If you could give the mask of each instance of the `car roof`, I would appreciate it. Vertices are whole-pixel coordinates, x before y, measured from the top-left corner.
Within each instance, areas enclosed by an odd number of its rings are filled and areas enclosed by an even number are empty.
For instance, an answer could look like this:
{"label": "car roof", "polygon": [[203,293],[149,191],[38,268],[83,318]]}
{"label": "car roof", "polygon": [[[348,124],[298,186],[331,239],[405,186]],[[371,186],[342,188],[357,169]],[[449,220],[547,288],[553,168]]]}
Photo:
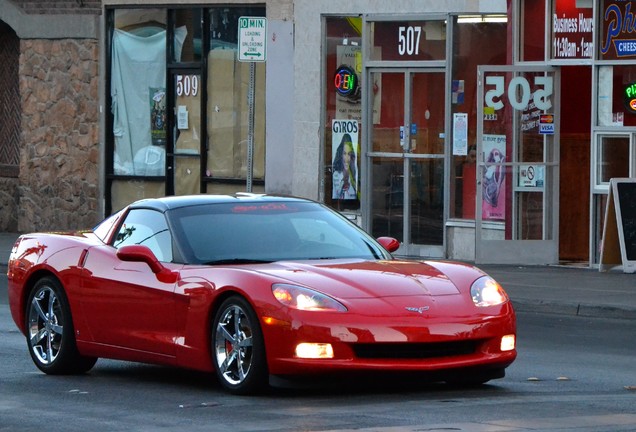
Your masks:
{"label": "car roof", "polygon": [[134,202],[128,207],[137,209],[141,208],[152,209],[164,212],[165,211],[178,208],[201,205],[225,203],[253,203],[258,202],[262,203],[273,202],[312,202],[302,198],[288,196],[259,194],[239,192],[239,193],[224,195],[216,195],[204,194],[194,195],[172,196],[145,199]]}

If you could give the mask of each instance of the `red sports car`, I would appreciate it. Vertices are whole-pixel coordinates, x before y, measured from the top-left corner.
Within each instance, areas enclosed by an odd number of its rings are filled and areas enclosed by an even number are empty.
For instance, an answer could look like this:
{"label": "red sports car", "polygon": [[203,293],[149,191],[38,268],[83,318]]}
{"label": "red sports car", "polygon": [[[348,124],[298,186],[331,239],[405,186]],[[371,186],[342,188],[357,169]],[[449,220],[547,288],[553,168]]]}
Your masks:
{"label": "red sports car", "polygon": [[391,254],[399,245],[396,239],[380,237],[377,241],[336,212],[319,203],[297,198],[247,194],[228,196],[201,195],[150,199],[135,202],[86,232],[23,234],[12,249],[8,269],[9,302],[14,321],[26,337],[29,352],[37,368],[48,374],[84,373],[93,367],[98,357],[161,364],[215,372],[221,384],[230,392],[244,394],[264,388],[272,379],[357,372],[424,372],[434,380],[474,384],[505,376],[505,368],[515,360],[516,321],[513,307],[502,287],[485,273],[470,265],[440,261],[411,261],[395,259]]}

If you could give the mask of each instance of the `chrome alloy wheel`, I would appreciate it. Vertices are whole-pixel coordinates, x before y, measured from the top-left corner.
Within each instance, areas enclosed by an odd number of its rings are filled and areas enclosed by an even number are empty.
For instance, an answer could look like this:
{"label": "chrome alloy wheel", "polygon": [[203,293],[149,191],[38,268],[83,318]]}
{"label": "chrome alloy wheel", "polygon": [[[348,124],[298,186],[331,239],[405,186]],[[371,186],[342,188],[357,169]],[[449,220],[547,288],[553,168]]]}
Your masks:
{"label": "chrome alloy wheel", "polygon": [[229,385],[238,385],[244,382],[247,378],[252,368],[253,356],[253,325],[245,311],[239,304],[230,304],[222,312],[215,329],[216,335],[214,341],[214,350],[216,362],[221,376]]}
{"label": "chrome alloy wheel", "polygon": [[64,327],[62,307],[55,291],[50,287],[45,285],[34,295],[29,307],[28,318],[28,336],[32,352],[42,365],[50,365],[55,361],[59,354],[63,341],[63,333]]}

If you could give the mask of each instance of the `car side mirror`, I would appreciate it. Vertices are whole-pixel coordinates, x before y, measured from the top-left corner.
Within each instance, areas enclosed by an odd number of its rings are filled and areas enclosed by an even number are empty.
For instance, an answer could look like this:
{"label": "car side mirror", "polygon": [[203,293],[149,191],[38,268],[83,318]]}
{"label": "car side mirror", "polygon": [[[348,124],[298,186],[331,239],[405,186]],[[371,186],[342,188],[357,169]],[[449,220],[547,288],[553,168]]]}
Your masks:
{"label": "car side mirror", "polygon": [[397,250],[400,246],[400,244],[398,240],[394,238],[390,237],[380,237],[376,239],[380,244],[382,246],[390,253],[391,253]]}
{"label": "car side mirror", "polygon": [[175,283],[177,278],[176,274],[164,266],[147,246],[139,245],[127,245],[118,249],[117,256],[120,260],[128,262],[141,262],[146,263],[161,282],[168,283]]}

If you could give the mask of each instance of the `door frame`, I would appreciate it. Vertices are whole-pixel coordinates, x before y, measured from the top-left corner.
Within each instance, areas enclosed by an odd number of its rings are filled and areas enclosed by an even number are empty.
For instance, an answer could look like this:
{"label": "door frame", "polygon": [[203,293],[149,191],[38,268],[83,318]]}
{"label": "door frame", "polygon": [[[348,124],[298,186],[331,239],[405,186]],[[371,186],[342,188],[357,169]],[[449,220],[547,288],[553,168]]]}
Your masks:
{"label": "door frame", "polygon": [[[364,156],[361,161],[362,175],[367,185],[372,185],[372,159],[378,157],[402,158],[404,178],[411,173],[410,161],[424,159],[443,159],[442,196],[446,197],[448,192],[448,182],[447,175],[449,163],[446,146],[441,154],[414,154],[406,150],[398,153],[390,152],[374,152],[371,145],[371,140],[373,125],[373,105],[366,97],[363,103],[363,128],[362,147]],[[363,95],[373,94],[371,75],[375,73],[400,73],[404,75],[404,129],[401,138],[407,145],[410,141],[410,130],[407,126],[412,124],[412,96],[413,75],[417,73],[444,73],[445,87],[448,88],[448,76],[446,67],[439,64],[422,66],[371,66],[365,67],[364,80],[367,86]],[[411,233],[410,221],[411,217],[410,192],[410,181],[403,181],[403,225],[402,230],[404,239],[395,255],[408,256],[441,258],[445,257],[446,245],[446,235],[445,224],[448,212],[448,200],[443,198],[443,205],[441,210],[443,239],[441,245],[423,244],[410,243]],[[361,205],[363,217],[363,228],[371,233],[373,219],[372,210],[372,191],[367,188],[362,190],[362,198]],[[444,114],[444,136],[447,136],[448,120],[448,115]],[[447,114],[447,96],[442,104]]]}
{"label": "door frame", "polygon": [[[542,265],[559,263],[559,151],[560,77],[558,68],[546,66],[506,66],[478,66],[477,118],[482,120],[477,122],[478,165],[478,176],[476,184],[475,247],[475,262],[479,264],[527,264]],[[487,167],[481,150],[484,136],[484,114],[486,86],[484,80],[485,74],[490,73],[507,73],[518,76],[524,73],[550,73],[554,77],[551,98],[552,108],[550,113],[554,114],[554,131],[547,143],[544,136],[544,152],[543,161],[534,163],[543,167],[545,175],[543,188],[533,188],[543,193],[542,239],[519,240],[519,219],[516,196],[522,191],[515,182],[524,165],[529,165],[526,161],[518,161],[517,151],[520,144],[520,125],[518,120],[517,109],[513,109],[512,134],[512,161],[501,164],[507,170],[512,170],[508,187],[512,188],[511,213],[511,239],[505,239],[509,235],[504,233],[504,239],[498,239],[491,234],[495,231],[501,230],[503,223],[484,221],[482,211],[483,197],[482,174]],[[504,86],[502,90],[508,93],[500,95],[502,100],[513,97],[518,98],[517,87],[511,88]]]}
{"label": "door frame", "polygon": [[[198,158],[198,193],[203,191],[202,173],[204,168],[205,154],[203,150],[205,144],[201,137],[199,147],[196,152],[188,153],[180,151],[176,148],[177,142],[178,119],[177,92],[182,91],[188,91],[185,83],[179,90],[175,81],[180,77],[185,80],[197,76],[196,90],[197,94],[192,96],[199,99],[198,114],[198,133],[200,137],[207,136],[207,128],[202,115],[207,102],[207,96],[204,85],[204,77],[200,68],[196,67],[167,68],[166,81],[167,103],[167,129],[165,184],[165,194],[168,196],[178,194],[177,180],[177,160],[185,158]],[[190,112],[185,113],[190,128],[197,117],[190,118]]]}

